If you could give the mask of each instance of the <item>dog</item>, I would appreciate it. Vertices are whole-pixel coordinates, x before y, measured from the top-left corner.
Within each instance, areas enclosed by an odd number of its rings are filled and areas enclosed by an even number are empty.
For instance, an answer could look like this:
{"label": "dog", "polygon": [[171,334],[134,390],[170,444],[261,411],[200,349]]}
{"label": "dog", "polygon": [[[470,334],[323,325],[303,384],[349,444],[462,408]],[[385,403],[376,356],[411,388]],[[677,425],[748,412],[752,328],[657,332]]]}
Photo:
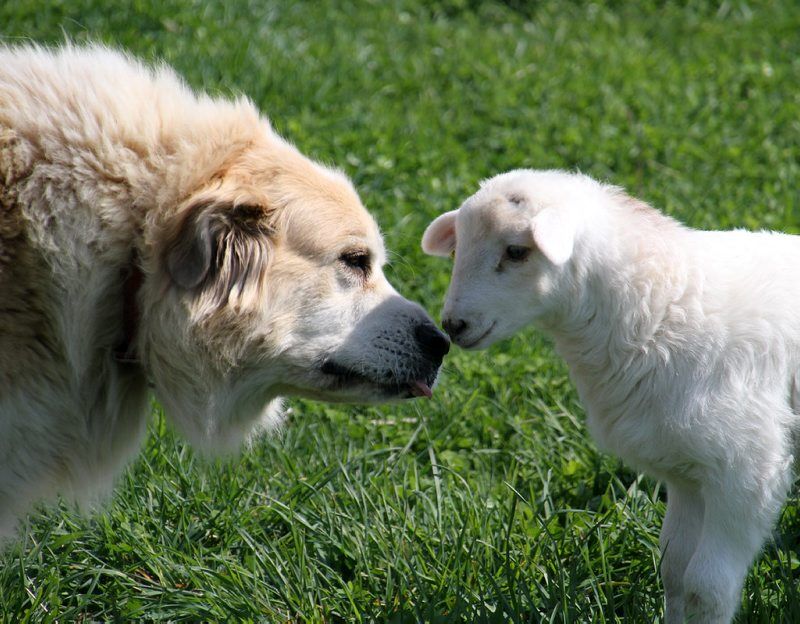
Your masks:
{"label": "dog", "polygon": [[555,171],[516,170],[490,178],[457,209],[438,216],[425,231],[421,245],[428,254],[443,256],[455,253],[453,272],[441,318],[451,340],[464,349],[483,349],[532,323],[548,334],[567,363],[587,414],[588,427],[599,446],[667,484],[667,508],[660,539],[667,622],[728,623],[735,614],[748,569],[770,533],[792,482],[792,434],[797,425],[800,360],[800,238],[780,233],[735,231],[711,232],[690,229],[616,187],[602,184],[584,175]]}
{"label": "dog", "polygon": [[328,401],[378,402],[430,395],[449,341],[420,306],[400,296],[382,274],[386,254],[379,231],[345,174],[311,161],[276,133],[246,98],[228,101],[195,94],[166,66],[149,67],[109,48],[65,46],[54,50],[34,46],[0,47],[0,532],[8,536],[33,503],[61,494],[82,501],[103,493],[141,444],[149,414],[148,383],[177,431],[205,451],[228,452],[280,421],[280,397],[288,395]]}

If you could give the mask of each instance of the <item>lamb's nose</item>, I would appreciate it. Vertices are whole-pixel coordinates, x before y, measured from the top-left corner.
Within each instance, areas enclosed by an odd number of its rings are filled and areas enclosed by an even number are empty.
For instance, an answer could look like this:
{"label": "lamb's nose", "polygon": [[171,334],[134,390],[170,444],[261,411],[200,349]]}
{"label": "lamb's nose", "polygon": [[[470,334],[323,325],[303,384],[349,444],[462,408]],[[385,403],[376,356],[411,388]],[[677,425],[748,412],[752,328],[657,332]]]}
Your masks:
{"label": "lamb's nose", "polygon": [[414,328],[415,337],[423,352],[431,358],[436,360],[441,361],[448,352],[450,347],[450,341],[434,324],[425,322],[418,325]]}
{"label": "lamb's nose", "polygon": [[462,319],[454,319],[448,318],[443,320],[442,325],[444,329],[450,337],[450,338],[454,340],[467,329],[468,325],[466,321]]}

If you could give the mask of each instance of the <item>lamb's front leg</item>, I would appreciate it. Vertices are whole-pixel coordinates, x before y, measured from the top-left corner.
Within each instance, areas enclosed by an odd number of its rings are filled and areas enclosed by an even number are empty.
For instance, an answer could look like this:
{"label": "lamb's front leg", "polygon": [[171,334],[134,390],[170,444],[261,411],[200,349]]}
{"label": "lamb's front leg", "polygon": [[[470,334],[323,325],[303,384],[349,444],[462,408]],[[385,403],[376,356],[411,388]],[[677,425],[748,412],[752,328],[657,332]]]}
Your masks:
{"label": "lamb's front leg", "polygon": [[703,487],[704,512],[702,532],[696,549],[689,562],[683,580],[686,620],[695,624],[728,624],[735,614],[741,600],[741,590],[751,564],[771,531],[784,501],[790,481],[790,458],[788,454],[776,452],[757,459],[753,455],[741,457],[741,463],[727,466],[724,474]]}
{"label": "lamb's front leg", "polygon": [[660,537],[660,545],[662,554],[661,569],[662,582],[664,587],[666,609],[665,618],[666,624],[683,624],[685,613],[685,600],[683,578],[689,562],[698,544],[703,526],[703,502],[698,485],[685,482],[674,481],[667,484],[667,508]]}

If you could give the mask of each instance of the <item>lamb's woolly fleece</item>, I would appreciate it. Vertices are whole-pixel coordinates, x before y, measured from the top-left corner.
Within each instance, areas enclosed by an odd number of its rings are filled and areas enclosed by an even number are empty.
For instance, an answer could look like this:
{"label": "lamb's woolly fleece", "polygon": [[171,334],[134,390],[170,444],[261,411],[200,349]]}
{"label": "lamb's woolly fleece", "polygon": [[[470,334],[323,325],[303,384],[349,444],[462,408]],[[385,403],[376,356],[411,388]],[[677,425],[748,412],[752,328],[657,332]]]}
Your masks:
{"label": "lamb's woolly fleece", "polygon": [[[798,373],[800,369],[800,238],[779,233],[738,231],[714,232],[692,230],[617,189],[582,175],[561,172],[519,170],[491,178],[457,211],[441,216],[429,228],[423,240],[428,252],[443,254],[455,246],[455,267],[442,318],[452,327],[464,328],[454,341],[481,349],[532,322],[547,332],[568,364],[587,414],[589,429],[600,446],[668,484],[668,507],[661,538],[664,553],[662,567],[668,622],[727,623],[734,616],[747,570],[773,526],[791,482],[792,433],[798,422]],[[509,244],[531,246],[531,256],[522,263],[509,261],[504,251]],[[564,261],[555,262],[547,256],[551,244],[572,250]]]}

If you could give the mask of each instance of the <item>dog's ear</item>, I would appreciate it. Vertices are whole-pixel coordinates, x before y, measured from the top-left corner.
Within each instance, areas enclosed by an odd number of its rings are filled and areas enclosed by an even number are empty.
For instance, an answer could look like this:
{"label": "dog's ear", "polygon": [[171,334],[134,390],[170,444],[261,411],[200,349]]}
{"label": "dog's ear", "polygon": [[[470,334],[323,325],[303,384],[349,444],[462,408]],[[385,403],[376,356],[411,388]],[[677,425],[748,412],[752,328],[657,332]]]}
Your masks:
{"label": "dog's ear", "polygon": [[182,290],[208,292],[215,304],[224,305],[230,298],[239,298],[249,286],[256,287],[269,259],[270,230],[266,208],[256,203],[236,203],[209,198],[196,201],[186,209],[181,221],[166,244],[164,255],[165,266],[173,283]]}
{"label": "dog's ear", "polygon": [[536,245],[549,261],[556,265],[561,265],[568,261],[572,254],[574,243],[575,229],[571,219],[562,211],[551,208],[546,208],[536,215],[531,223],[533,238]]}
{"label": "dog's ear", "polygon": [[421,244],[424,252],[430,255],[439,256],[447,256],[451,254],[455,248],[456,242],[455,225],[457,209],[443,214],[436,218],[426,229],[423,235]]}

